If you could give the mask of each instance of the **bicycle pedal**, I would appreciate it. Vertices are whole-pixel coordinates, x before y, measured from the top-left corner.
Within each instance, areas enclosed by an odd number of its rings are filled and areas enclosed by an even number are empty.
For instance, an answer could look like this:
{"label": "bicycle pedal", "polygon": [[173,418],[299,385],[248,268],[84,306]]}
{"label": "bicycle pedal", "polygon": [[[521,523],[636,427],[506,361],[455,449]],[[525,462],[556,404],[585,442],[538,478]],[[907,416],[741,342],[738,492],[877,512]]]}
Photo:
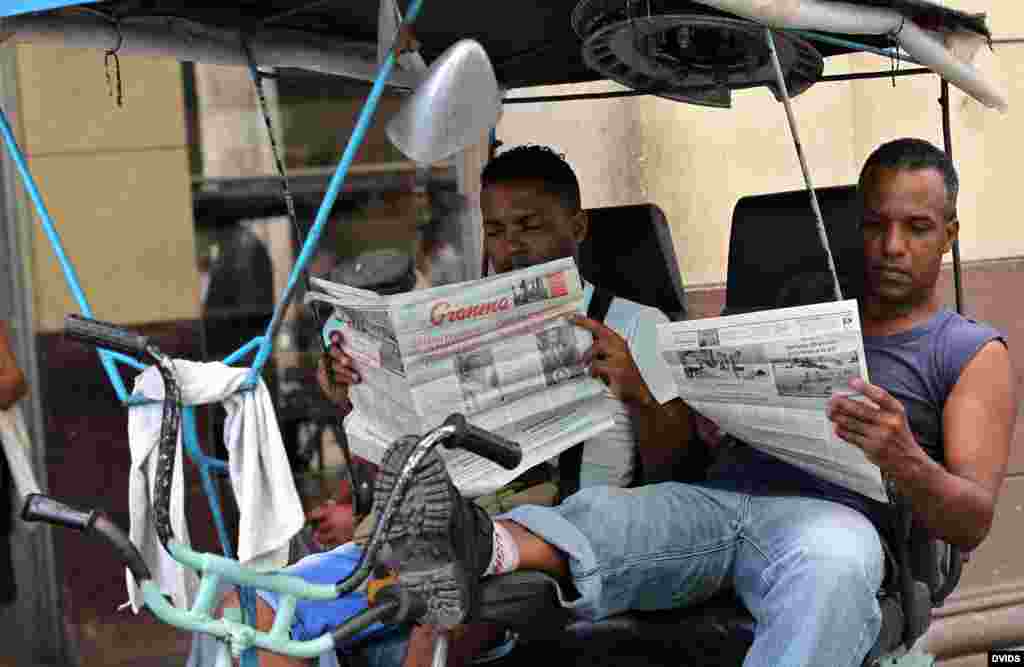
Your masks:
{"label": "bicycle pedal", "polygon": [[368,581],[366,591],[369,606],[375,606],[378,600],[379,594],[382,590],[391,586],[398,584],[397,572],[389,569],[385,575],[381,576],[377,573]]}

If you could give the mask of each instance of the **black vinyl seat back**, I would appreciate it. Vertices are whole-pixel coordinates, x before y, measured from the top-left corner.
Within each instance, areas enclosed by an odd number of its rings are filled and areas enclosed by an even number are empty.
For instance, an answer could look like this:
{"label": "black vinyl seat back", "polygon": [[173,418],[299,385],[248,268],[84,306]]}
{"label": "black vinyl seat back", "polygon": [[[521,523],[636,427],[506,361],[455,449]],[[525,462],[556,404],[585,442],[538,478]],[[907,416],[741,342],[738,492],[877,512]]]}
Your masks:
{"label": "black vinyl seat back", "polygon": [[[774,307],[781,289],[795,276],[815,272],[828,272],[827,258],[823,250],[807,190],[748,196],[740,199],[735,206],[732,221],[728,262],[726,306],[730,311]],[[863,246],[860,228],[860,209],[855,185],[816,189],[818,199],[844,298],[859,298],[863,289]]]}
{"label": "black vinyl seat back", "polygon": [[686,302],[681,275],[668,223],[662,210],[655,204],[644,204],[587,209],[589,232],[579,250],[579,269],[583,278],[610,291],[616,296],[660,309],[672,320],[684,319],[686,315]]}

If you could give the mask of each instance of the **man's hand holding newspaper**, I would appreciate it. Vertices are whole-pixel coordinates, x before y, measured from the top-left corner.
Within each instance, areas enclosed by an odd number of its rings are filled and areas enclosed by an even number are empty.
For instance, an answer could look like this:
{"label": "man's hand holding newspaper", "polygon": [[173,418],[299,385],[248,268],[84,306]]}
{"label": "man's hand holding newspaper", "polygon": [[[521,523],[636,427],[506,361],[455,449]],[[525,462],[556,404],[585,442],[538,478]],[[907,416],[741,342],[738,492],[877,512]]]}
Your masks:
{"label": "man's hand holding newspaper", "polygon": [[818,476],[879,501],[888,502],[879,468],[866,458],[864,451],[838,438],[828,415],[829,399],[842,395],[854,400],[867,400],[849,388],[852,378],[868,379],[857,302],[849,300],[666,324],[658,327],[659,351],[672,369],[682,399],[736,438]]}
{"label": "man's hand holding newspaper", "polygon": [[443,451],[454,483],[467,497],[493,492],[526,470],[613,426],[615,408],[604,385],[587,374],[585,355],[593,340],[588,331],[573,324],[571,318],[583,314],[583,288],[573,259],[564,259],[488,278],[387,297],[314,278],[315,290],[306,297],[335,307],[322,333],[330,343],[333,331],[342,332],[342,349],[352,360],[360,381],[348,389],[354,409],[344,424],[354,453],[378,463],[389,445],[404,434],[421,433],[440,424],[450,413],[461,412],[473,423],[520,443],[524,460],[516,471],[506,471],[486,460],[463,451]]}
{"label": "man's hand holding newspaper", "polygon": [[928,456],[921,448],[911,430],[904,405],[883,388],[869,383],[860,378],[853,378],[849,384],[857,396],[862,396],[868,401],[860,401],[837,395],[830,401],[828,414],[838,437],[862,450],[867,458],[881,469],[890,471],[913,469]]}

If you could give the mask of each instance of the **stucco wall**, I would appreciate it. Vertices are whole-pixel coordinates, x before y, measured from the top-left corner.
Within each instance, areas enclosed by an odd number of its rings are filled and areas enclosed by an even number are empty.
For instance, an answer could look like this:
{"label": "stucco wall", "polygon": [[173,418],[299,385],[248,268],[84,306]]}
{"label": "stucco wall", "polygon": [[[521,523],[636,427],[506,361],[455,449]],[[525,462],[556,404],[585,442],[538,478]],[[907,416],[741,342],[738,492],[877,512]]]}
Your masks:
{"label": "stucco wall", "polygon": [[[17,49],[17,76],[19,107],[14,115],[20,142],[96,317],[122,323],[195,318],[198,310],[197,278],[180,64],[175,61],[124,57],[120,59],[125,106],[119,108],[107,89],[103,52],[20,45]],[[79,312],[50,245],[33,213],[35,232],[33,259],[33,287],[38,330],[49,331],[61,328],[66,312]]]}
{"label": "stucco wall", "polygon": [[[802,188],[803,181],[782,105],[765,89],[735,93],[732,110],[703,108],[650,97],[507,106],[497,134],[505,143],[549,143],[562,149],[581,177],[585,206],[597,206],[652,201],[663,207],[670,221],[685,283],[689,286],[714,285],[724,282],[731,212],[737,199],[745,195]],[[960,208],[963,229],[962,252],[965,261],[1024,255],[1024,237],[1015,221],[1019,155],[1024,143],[1020,136],[1024,111],[1024,47],[1005,46],[979,53],[977,63],[987,77],[999,83],[1009,94],[1011,109],[1007,115],[988,109],[952,88],[951,113],[954,154],[964,180]],[[929,76],[892,79],[818,84],[792,102],[815,186],[854,183],[863,160],[880,143],[900,136],[915,135],[942,144],[938,78]],[[1012,0],[996,2],[960,2],[957,7],[970,11],[988,11],[995,36],[1024,33],[1024,5]],[[871,54],[828,59],[825,74],[885,70],[890,61]],[[514,91],[517,96],[561,94],[570,90],[549,87]],[[603,83],[573,88],[571,92],[616,89],[614,84]]]}

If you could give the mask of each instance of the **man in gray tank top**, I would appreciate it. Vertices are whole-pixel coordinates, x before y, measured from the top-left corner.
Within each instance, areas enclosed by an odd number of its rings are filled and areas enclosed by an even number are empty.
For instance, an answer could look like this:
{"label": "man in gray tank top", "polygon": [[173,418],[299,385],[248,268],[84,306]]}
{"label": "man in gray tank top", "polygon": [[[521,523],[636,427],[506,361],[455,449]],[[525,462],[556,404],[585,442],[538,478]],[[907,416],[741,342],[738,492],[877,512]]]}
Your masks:
{"label": "man in gray tank top", "polygon": [[878,405],[877,409],[846,399],[834,398],[829,409],[839,437],[862,449],[909,500],[917,520],[931,535],[967,550],[975,549],[989,533],[1000,487],[1005,473],[1016,414],[1015,379],[1003,334],[944,309],[937,286],[942,256],[950,250],[959,232],[956,205],[959,184],[955,169],[946,154],[926,142],[907,139],[885,144],[870,157],[860,179],[866,264],[862,322],[871,386],[858,382],[853,386]]}

